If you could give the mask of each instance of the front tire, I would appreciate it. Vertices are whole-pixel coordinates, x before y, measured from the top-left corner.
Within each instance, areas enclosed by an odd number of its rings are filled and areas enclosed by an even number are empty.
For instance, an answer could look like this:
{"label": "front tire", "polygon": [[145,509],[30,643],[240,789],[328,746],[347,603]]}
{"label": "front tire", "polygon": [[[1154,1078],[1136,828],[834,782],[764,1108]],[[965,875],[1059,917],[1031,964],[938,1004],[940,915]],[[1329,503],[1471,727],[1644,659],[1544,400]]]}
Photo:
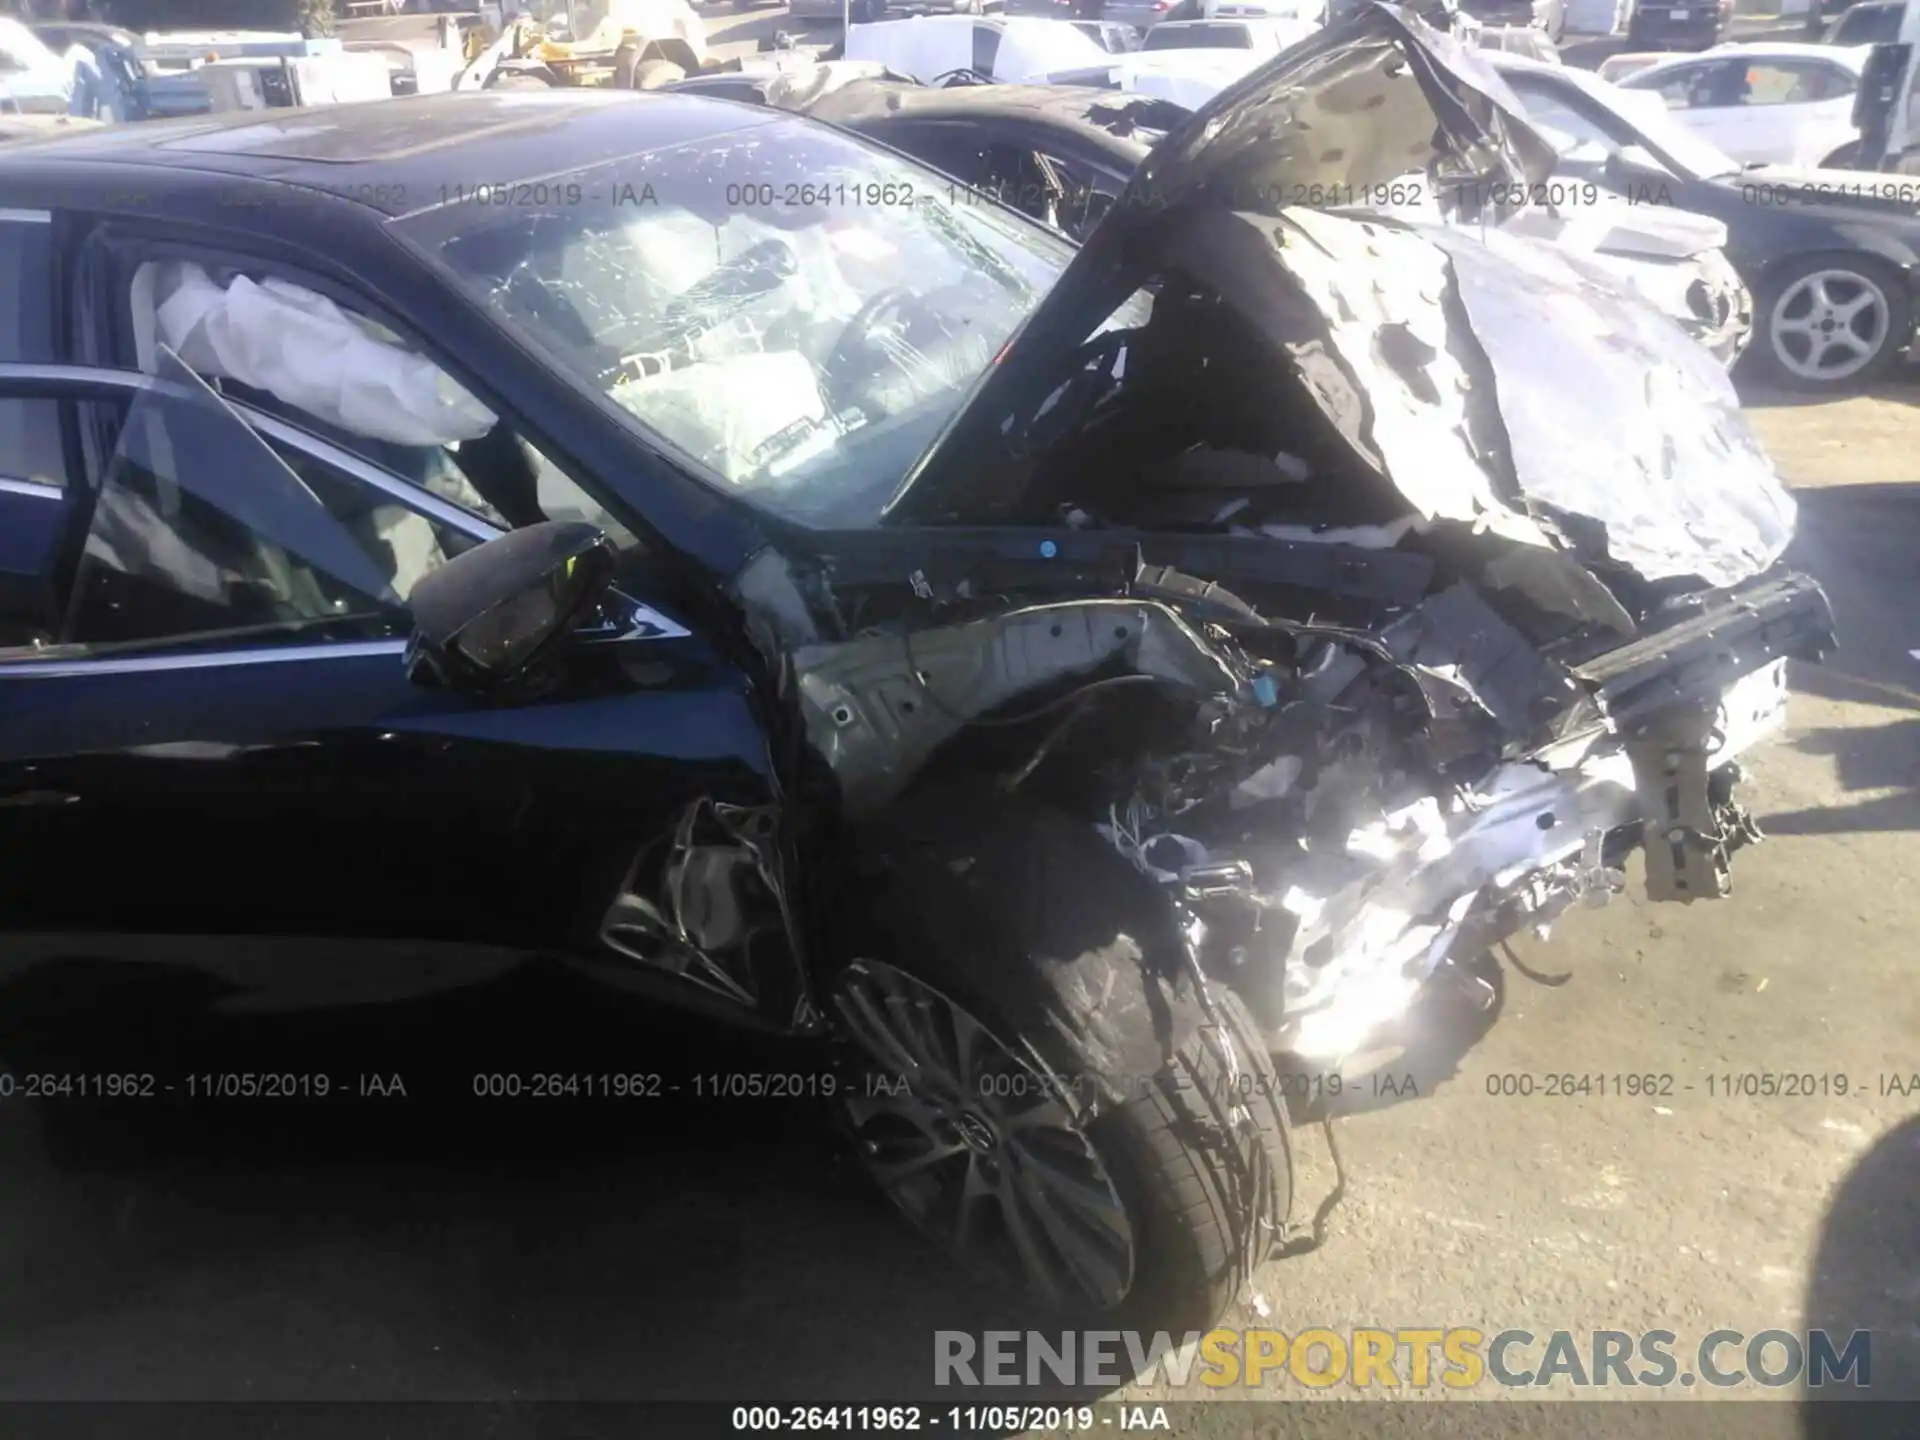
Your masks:
{"label": "front tire", "polygon": [[1910,338],[1913,323],[1912,300],[1904,282],[1892,268],[1860,254],[1804,256],[1782,265],[1764,281],[1755,307],[1759,342],[1748,351],[1769,379],[1792,388],[1814,392],[1847,392],[1870,382],[1892,365]]}
{"label": "front tire", "polygon": [[1232,1300],[1246,1271],[1283,1239],[1293,1197],[1290,1140],[1278,1078],[1249,1014],[1231,992],[1213,987],[1210,1011],[1183,965],[1165,901],[1089,826],[1020,801],[948,794],[900,810],[871,847],[873,884],[850,904],[828,1008],[846,1048],[841,1115],[868,1170],[906,1216],[978,1273],[1060,1312],[1173,1330],[1210,1327]]}

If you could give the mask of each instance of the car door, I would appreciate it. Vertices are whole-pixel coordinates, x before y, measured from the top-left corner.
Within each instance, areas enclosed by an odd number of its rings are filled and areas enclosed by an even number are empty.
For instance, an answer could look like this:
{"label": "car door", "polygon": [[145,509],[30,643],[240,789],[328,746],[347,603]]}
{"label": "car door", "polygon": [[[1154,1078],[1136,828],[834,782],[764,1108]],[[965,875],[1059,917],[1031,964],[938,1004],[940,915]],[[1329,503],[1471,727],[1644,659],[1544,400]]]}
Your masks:
{"label": "car door", "polygon": [[[45,632],[53,602],[42,581],[50,571],[65,509],[63,440],[59,407],[46,399],[18,397],[0,403],[0,645],[24,643]],[[0,362],[47,363],[55,359],[50,283],[52,268],[52,216],[48,211],[0,210],[0,286],[12,291],[0,300]]]}
{"label": "car door", "polygon": [[1778,58],[1753,61],[1741,67],[1732,94],[1732,127],[1741,148],[1727,147],[1737,160],[1781,164],[1816,164],[1846,139],[1846,134],[1835,132],[1836,105],[1841,132],[1849,130],[1852,88],[1832,65],[1816,59]]}
{"label": "car door", "polygon": [[1731,61],[1717,60],[1684,64],[1650,74],[1631,76],[1624,88],[1653,90],[1664,100],[1675,121],[1696,132],[1737,159],[1744,159],[1737,148],[1745,143],[1742,129],[1743,117],[1732,103],[1741,69]]}
{"label": "car door", "polygon": [[[593,687],[524,703],[493,706],[410,682],[405,669],[408,589],[433,567],[498,533],[472,515],[279,419],[238,411],[165,353],[161,375],[66,366],[0,364],[0,405],[25,399],[59,406],[65,438],[64,544],[42,579],[53,594],[54,633],[0,649],[0,842],[13,861],[0,915],[5,930],[204,937],[210,949],[261,936],[377,938],[657,960],[642,944],[676,937],[671,903],[645,909],[640,940],[620,941],[611,917],[694,847],[703,818],[762,813],[772,792],[762,739],[741,677],[661,612],[616,595],[595,636],[577,639],[601,673]],[[762,995],[750,976],[722,993],[751,1007]],[[682,930],[674,960],[684,974],[693,962]]]}

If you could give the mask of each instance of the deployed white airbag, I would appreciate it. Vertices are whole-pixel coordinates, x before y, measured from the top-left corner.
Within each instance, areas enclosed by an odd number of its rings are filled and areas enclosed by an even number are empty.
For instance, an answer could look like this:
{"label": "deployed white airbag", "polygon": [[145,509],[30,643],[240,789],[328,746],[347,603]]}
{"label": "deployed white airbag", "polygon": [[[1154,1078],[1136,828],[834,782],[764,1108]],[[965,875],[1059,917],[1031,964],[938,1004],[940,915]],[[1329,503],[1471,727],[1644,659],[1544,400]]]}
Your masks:
{"label": "deployed white airbag", "polygon": [[655,429],[723,475],[740,478],[756,472],[755,452],[769,439],[796,423],[824,421],[828,412],[811,361],[798,350],[750,353],[717,359],[623,383],[612,389],[612,397]]}
{"label": "deployed white airbag", "polygon": [[153,370],[152,340],[170,347],[188,367],[203,376],[228,378],[271,394],[284,403],[361,436],[407,446],[438,446],[485,436],[496,423],[495,415],[427,358],[407,349],[399,338],[374,323],[347,313],[323,295],[274,277],[258,282],[241,275],[223,288],[197,263],[170,262],[155,267],[153,332],[142,337],[142,368]]}

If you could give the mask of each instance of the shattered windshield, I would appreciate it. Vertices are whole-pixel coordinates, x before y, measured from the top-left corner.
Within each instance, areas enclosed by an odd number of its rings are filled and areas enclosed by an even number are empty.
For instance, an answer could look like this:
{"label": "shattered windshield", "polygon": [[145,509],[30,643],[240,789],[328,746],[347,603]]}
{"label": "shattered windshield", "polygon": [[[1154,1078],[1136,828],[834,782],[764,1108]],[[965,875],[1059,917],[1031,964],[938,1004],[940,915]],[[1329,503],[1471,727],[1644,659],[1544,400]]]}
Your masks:
{"label": "shattered windshield", "polygon": [[635,155],[534,185],[518,185],[512,206],[450,203],[400,221],[399,228],[517,333],[529,338],[713,479],[752,502],[807,525],[866,525],[1072,257],[1069,244],[916,165],[800,120],[781,118],[726,135]]}

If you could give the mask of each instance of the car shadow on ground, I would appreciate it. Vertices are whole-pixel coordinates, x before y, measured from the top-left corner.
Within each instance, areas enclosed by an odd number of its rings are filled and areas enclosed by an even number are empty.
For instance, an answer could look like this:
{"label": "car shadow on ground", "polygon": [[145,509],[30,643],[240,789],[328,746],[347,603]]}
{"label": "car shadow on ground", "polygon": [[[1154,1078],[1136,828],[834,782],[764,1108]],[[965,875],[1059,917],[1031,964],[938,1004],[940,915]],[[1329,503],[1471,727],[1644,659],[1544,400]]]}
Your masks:
{"label": "car shadow on ground", "polygon": [[1920,404],[1920,360],[1909,357],[1872,382],[1838,393],[1830,391],[1796,389],[1736,371],[1736,386],[1743,408],[1789,409],[1821,406],[1848,400],[1877,399],[1909,404]]}
{"label": "car shadow on ground", "polygon": [[1866,1394],[1899,1404],[1848,1405],[1830,1403],[1859,1397],[1861,1391],[1845,1384],[1809,1391],[1802,1408],[1803,1434],[1810,1440],[1887,1440],[1914,1435],[1914,1402],[1920,1401],[1920,1223],[1920,1116],[1904,1121],[1883,1135],[1849,1172],[1827,1204],[1804,1303],[1806,1327],[1827,1332],[1838,1352],[1857,1330],[1871,1331],[1871,1373]]}
{"label": "car shadow on ground", "polygon": [[1788,558],[1820,579],[1835,609],[1838,645],[1822,664],[1798,666],[1793,675],[1794,689],[1806,694],[1894,711],[1896,716],[1878,724],[1854,723],[1816,728],[1790,742],[1805,753],[1831,757],[1843,792],[1872,792],[1860,802],[1769,814],[1763,823],[1770,834],[1825,835],[1854,831],[1920,829],[1920,657],[1920,632],[1908,614],[1888,614],[1889,598],[1902,593],[1913,572],[1916,534],[1920,534],[1920,483],[1828,486],[1798,491],[1799,531]]}
{"label": "car shadow on ground", "polygon": [[[962,1277],[839,1158],[818,1101],[698,1095],[698,1075],[818,1073],[813,1051],[661,1012],[567,972],[529,966],[483,985],[371,1009],[225,1018],[209,1008],[221,983],[175,970],[73,959],[24,974],[0,992],[0,1057],[14,1092],[0,1113],[0,1399],[722,1400],[927,1399],[934,1391],[935,1331],[1025,1328],[1037,1318]],[[481,1097],[475,1075],[661,1075],[681,1091],[622,1099]],[[154,1075],[173,1092],[98,1102],[60,1094],[24,1100],[25,1076]],[[328,1076],[329,1096],[191,1099],[224,1075]]]}

